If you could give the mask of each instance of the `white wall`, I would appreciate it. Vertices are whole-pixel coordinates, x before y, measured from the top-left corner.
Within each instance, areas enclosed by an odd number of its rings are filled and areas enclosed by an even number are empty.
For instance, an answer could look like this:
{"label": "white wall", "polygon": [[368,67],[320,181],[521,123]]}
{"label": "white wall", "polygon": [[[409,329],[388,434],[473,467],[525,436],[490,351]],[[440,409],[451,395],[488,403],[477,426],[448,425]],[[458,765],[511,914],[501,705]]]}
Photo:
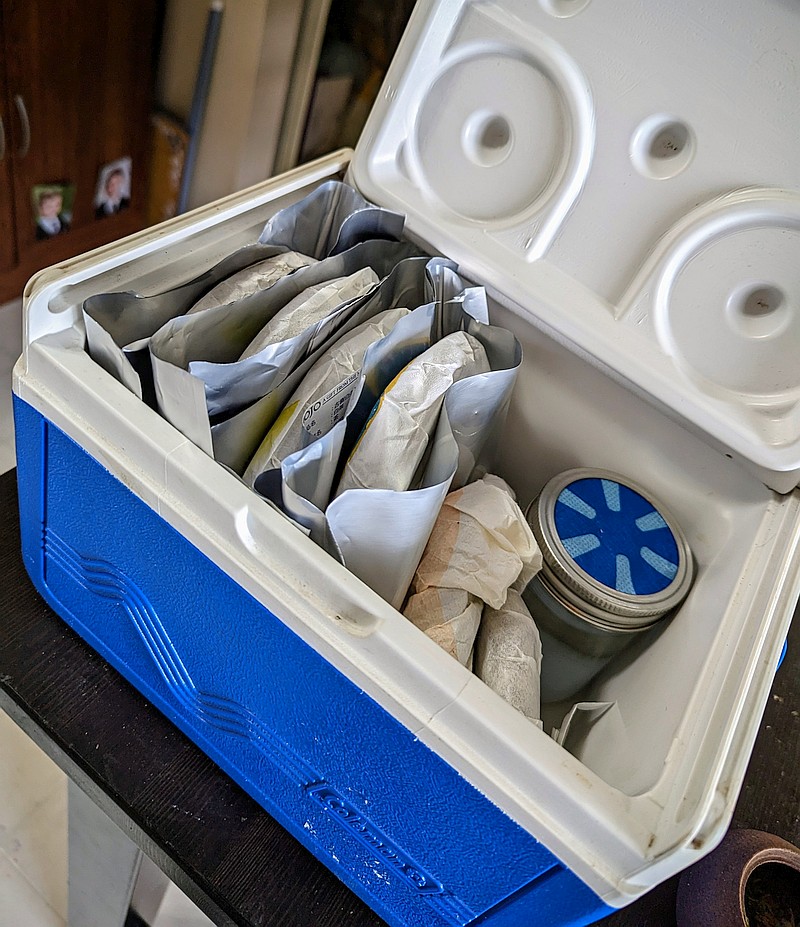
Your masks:
{"label": "white wall", "polygon": [[0,306],[0,473],[12,468],[15,464],[15,459],[13,442],[14,436],[11,400],[11,371],[21,351],[22,342],[21,299]]}
{"label": "white wall", "polygon": [[[225,0],[221,32],[189,197],[189,208],[200,205],[271,176],[304,4],[293,0]],[[168,0],[157,92],[158,104],[185,121],[189,115],[209,5],[208,0]]]}

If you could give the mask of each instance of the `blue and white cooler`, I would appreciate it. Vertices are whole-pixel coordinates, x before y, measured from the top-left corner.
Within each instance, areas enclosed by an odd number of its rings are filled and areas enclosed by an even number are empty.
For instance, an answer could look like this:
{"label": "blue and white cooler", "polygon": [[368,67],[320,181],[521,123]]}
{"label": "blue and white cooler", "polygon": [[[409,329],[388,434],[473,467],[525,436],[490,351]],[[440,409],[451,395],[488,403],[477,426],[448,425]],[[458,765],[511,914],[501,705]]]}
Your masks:
{"label": "blue and white cooler", "polygon": [[[796,145],[800,114],[800,9],[787,2],[609,3],[590,0],[420,0],[355,153],[343,151],[37,275],[26,288],[24,352],[13,374],[24,560],[37,586],[53,608],[392,927],[584,925],[633,900],[710,851],[728,827],[800,588],[800,166]],[[544,704],[544,730],[531,723],[242,482],[95,362],[85,348],[83,300],[107,292],[159,293],[193,279],[258,236],[268,218],[330,179],[343,177],[371,202],[405,214],[409,240],[452,261],[491,295],[491,322],[514,333],[524,353],[495,467],[526,506],[556,473],[584,467],[626,475],[665,503],[687,537],[697,575],[681,607],[612,659],[572,700],[615,707],[574,734],[569,751],[548,734],[565,706]]]}

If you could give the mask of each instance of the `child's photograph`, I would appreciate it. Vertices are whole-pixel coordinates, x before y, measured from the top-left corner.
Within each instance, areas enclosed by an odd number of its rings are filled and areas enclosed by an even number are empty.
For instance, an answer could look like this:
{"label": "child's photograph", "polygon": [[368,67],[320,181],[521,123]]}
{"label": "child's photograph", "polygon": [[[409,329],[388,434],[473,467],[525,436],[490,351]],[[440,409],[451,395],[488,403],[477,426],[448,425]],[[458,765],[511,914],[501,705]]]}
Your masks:
{"label": "child's photograph", "polygon": [[37,240],[44,240],[60,234],[68,230],[72,219],[72,210],[75,193],[75,185],[60,183],[34,185],[32,189],[32,200]]}
{"label": "child's photograph", "polygon": [[131,157],[125,157],[105,165],[100,170],[94,199],[95,217],[99,218],[115,214],[129,206],[131,193]]}

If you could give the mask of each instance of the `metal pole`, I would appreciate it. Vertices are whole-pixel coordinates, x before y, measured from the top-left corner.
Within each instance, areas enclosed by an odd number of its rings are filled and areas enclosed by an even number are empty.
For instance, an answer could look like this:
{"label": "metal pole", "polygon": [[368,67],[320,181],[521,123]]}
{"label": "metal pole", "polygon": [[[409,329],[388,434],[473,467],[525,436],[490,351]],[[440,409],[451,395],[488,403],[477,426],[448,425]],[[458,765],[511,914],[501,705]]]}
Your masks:
{"label": "metal pole", "polygon": [[185,211],[196,158],[199,139],[199,133],[206,108],[216,50],[218,43],[224,6],[223,0],[214,0],[210,5],[191,108],[187,126],[189,138],[177,208],[177,215]]}

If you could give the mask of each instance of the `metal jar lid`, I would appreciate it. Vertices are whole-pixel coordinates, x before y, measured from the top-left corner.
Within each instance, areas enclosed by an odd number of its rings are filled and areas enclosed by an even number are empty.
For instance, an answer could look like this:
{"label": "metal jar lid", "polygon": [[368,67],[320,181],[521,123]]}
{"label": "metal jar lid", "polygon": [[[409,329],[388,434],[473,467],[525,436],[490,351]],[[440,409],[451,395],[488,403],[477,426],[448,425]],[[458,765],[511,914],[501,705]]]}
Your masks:
{"label": "metal jar lid", "polygon": [[687,595],[694,576],[693,560],[685,537],[668,510],[634,482],[604,470],[582,468],[563,472],[549,481],[529,507],[527,517],[542,552],[544,563],[541,577],[564,601],[592,621],[610,628],[630,629],[647,627],[678,605]]}

